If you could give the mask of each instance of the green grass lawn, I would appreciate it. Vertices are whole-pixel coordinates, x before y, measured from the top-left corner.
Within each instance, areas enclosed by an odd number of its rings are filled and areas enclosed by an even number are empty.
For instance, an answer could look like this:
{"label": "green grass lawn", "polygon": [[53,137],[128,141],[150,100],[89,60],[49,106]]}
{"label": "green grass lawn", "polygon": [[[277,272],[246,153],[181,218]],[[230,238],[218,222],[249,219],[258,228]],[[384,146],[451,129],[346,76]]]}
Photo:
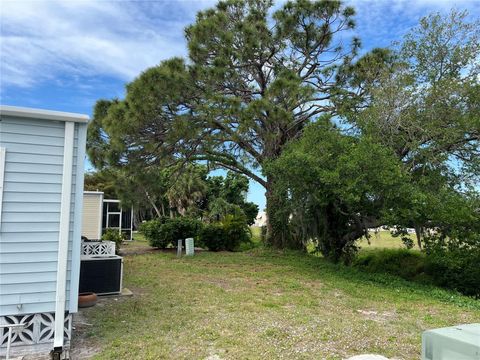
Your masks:
{"label": "green grass lawn", "polygon": [[[420,355],[421,333],[426,329],[480,321],[480,302],[440,289],[407,282],[394,277],[363,273],[354,269],[332,264],[319,257],[291,252],[278,252],[257,248],[250,251],[235,253],[219,253],[201,252],[190,258],[177,259],[173,253],[154,251],[139,255],[127,255],[124,260],[124,285],[134,292],[134,297],[105,300],[85,311],[86,320],[91,324],[88,341],[104,349],[95,359],[339,359],[361,353],[378,353],[399,359],[418,359]],[[146,247],[146,243],[140,241],[126,246]]]}
{"label": "green grass lawn", "polygon": [[[406,248],[402,241],[400,237],[393,237],[389,231],[382,230],[376,233],[374,232],[370,232],[370,237],[369,242],[366,238],[362,238],[357,244],[364,250],[369,250],[381,248]],[[409,236],[413,241],[414,245],[414,249],[418,249],[417,242],[415,234],[409,234]]]}
{"label": "green grass lawn", "polygon": [[261,227],[255,226],[250,226],[251,233],[252,237],[252,242],[256,243],[260,243],[261,241]]}

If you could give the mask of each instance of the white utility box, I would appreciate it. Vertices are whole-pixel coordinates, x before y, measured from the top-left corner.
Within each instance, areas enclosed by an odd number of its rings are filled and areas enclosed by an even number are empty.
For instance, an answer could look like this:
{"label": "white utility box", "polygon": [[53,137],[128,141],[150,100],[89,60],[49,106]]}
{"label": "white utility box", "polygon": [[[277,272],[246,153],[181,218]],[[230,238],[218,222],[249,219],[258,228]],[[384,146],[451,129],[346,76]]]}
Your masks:
{"label": "white utility box", "polygon": [[480,360],[480,324],[467,324],[458,326],[429,330],[424,332],[422,336],[422,360]]}
{"label": "white utility box", "polygon": [[186,255],[189,256],[193,256],[194,254],[194,239],[192,238],[187,238],[185,241]]}

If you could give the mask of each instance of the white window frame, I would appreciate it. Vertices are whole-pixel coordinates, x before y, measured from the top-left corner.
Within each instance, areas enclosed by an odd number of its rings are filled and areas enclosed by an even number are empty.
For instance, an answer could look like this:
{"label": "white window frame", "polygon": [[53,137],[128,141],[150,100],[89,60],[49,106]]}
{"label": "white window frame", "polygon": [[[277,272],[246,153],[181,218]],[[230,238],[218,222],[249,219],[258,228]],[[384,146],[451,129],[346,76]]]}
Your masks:
{"label": "white window frame", "polygon": [[3,200],[4,184],[5,164],[6,152],[6,148],[4,147],[0,147],[0,228],[1,230],[2,218],[2,208]]}

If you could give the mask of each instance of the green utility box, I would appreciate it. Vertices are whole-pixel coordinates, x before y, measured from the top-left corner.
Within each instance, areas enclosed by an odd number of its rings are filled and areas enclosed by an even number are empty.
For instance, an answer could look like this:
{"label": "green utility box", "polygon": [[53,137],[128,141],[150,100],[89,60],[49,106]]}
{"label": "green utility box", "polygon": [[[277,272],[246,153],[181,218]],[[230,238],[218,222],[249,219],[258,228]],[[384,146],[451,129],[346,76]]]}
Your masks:
{"label": "green utility box", "polygon": [[422,336],[422,360],[480,360],[480,324],[467,324],[458,326],[429,330],[424,332]]}

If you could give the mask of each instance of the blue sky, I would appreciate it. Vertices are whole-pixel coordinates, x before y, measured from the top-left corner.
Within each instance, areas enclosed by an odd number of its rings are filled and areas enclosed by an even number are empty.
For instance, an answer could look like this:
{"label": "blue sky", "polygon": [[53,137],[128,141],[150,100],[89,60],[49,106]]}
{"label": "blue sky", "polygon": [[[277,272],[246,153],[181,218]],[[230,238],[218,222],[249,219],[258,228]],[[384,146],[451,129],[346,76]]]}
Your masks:
{"label": "blue sky", "polygon": [[[22,106],[91,114],[95,100],[102,98],[123,97],[125,84],[133,79],[143,70],[173,56],[186,56],[186,45],[183,35],[183,28],[194,21],[196,12],[214,5],[216,1],[208,0],[165,0],[123,1],[83,0],[45,1],[1,0],[0,5],[0,104]],[[420,18],[434,11],[447,12],[453,7],[468,10],[471,17],[480,18],[480,0],[347,0],[357,10],[355,35],[361,38],[364,52],[375,47],[388,46],[417,24]],[[248,198],[265,208],[264,190],[259,184],[252,183]]]}

